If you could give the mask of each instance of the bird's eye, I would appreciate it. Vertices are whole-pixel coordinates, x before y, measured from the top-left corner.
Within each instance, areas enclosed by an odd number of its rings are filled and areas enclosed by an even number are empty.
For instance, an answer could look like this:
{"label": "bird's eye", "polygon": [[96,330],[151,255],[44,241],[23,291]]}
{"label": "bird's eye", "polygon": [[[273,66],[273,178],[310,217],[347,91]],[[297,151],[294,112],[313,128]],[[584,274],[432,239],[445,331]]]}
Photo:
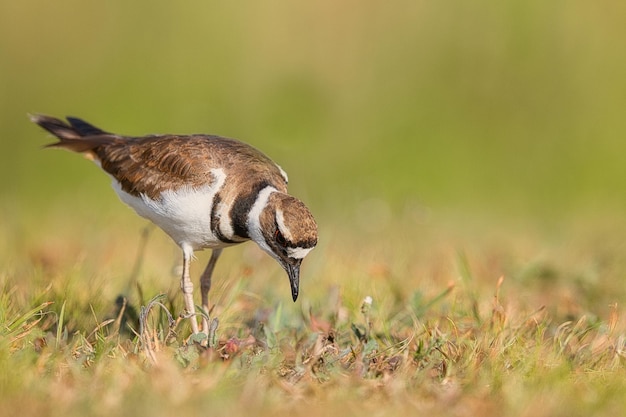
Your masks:
{"label": "bird's eye", "polygon": [[287,242],[285,238],[281,232],[277,229],[275,233],[275,241],[280,245],[284,247],[287,245]]}

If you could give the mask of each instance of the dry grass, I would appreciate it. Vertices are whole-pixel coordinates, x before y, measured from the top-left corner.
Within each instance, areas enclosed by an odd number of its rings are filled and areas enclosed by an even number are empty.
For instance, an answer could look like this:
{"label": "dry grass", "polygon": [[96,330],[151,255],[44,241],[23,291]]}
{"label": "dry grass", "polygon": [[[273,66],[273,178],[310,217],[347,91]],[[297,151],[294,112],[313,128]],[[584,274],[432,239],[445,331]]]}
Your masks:
{"label": "dry grass", "polygon": [[[620,240],[607,235],[601,246],[593,240],[603,232],[566,233],[567,247],[560,238],[542,239],[528,230],[512,239],[489,235],[467,240],[476,231],[452,232],[437,219],[421,226],[422,240],[411,245],[370,242],[372,230],[348,235],[336,228],[321,235],[328,237],[304,267],[303,298],[295,305],[288,302],[286,280],[272,262],[252,247],[231,250],[221,266],[212,295],[220,325],[208,349],[190,339],[187,324],[176,316],[181,309],[176,281],[149,280],[163,269],[159,254],[172,244],[155,232],[148,241],[146,260],[137,278],[145,295],[168,289],[168,295],[139,303],[136,287],[129,289],[129,304],[143,319],[141,336],[134,315],[123,325],[114,307],[115,288],[125,288],[128,277],[113,277],[118,263],[130,265],[139,239],[133,231],[107,230],[91,238],[111,252],[91,260],[84,251],[78,262],[61,253],[46,253],[37,243],[20,267],[2,273],[0,361],[1,415],[225,415],[273,414],[316,415],[427,413],[458,416],[485,415],[613,415],[624,407],[626,327],[621,305],[625,297],[619,281],[625,271],[620,256]],[[408,221],[401,226],[386,225],[393,236],[402,237]],[[121,237],[134,243],[108,248]]]}

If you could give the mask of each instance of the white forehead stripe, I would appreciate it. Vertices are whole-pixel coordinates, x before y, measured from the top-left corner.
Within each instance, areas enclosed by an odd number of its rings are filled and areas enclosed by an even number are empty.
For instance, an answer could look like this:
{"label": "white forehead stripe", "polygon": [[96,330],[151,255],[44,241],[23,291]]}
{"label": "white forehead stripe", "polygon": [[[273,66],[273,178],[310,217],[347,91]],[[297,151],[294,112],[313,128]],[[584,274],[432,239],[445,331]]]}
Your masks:
{"label": "white forehead stripe", "polygon": [[277,209],[279,210],[276,210],[276,221],[279,229],[281,233],[287,240],[292,241],[292,235],[290,231],[287,227],[284,221],[284,216],[282,210]]}
{"label": "white forehead stripe", "polygon": [[294,248],[287,248],[287,253],[290,258],[298,259],[302,259],[314,248],[307,248],[298,247]]}

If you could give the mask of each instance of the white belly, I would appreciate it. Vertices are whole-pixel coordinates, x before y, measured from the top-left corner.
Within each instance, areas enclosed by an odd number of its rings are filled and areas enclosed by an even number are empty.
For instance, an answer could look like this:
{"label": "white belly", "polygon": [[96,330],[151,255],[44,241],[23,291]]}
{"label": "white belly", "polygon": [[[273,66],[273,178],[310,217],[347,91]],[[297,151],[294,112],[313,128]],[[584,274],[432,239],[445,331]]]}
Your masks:
{"label": "white belly", "polygon": [[[113,180],[113,187],[122,201],[131,207],[141,216],[150,220],[163,230],[181,247],[189,246],[195,250],[228,246],[224,243],[211,231],[211,216],[215,195],[224,186],[226,176],[222,169],[213,169],[212,172],[214,179],[213,183],[197,188],[193,188],[184,186],[177,189],[164,191],[158,199],[152,199],[143,194],[138,197],[125,192],[117,181]],[[228,220],[223,218],[219,221]]]}

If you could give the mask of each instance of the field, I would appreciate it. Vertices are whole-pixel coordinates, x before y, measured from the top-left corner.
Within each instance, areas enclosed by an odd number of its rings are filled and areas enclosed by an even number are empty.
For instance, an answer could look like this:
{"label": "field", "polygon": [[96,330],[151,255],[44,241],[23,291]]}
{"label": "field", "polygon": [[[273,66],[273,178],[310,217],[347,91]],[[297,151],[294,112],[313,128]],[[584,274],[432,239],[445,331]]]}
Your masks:
{"label": "field", "polygon": [[[425,1],[276,3],[239,2],[108,2],[99,4],[68,0],[53,3],[0,1],[0,375],[0,416],[149,415],[351,415],[556,416],[620,415],[626,406],[626,196],[625,143],[626,69],[624,6],[613,1],[429,3]],[[107,178],[93,164],[67,152],[40,149],[52,139],[29,122],[26,113],[81,116],[104,129],[126,134],[207,132],[239,138],[265,151],[290,173],[290,190],[309,205],[320,226],[320,244],[303,263],[300,299],[292,304],[286,274],[251,242],[225,251],[214,274],[211,317],[219,320],[206,349],[191,337],[188,322],[180,319],[179,250],[161,231],[151,227],[117,200]],[[202,251],[191,268],[197,278],[210,254]]]}
{"label": "field", "polygon": [[[277,412],[298,415],[371,413],[377,415],[424,412],[445,415],[614,415],[624,408],[626,330],[623,308],[624,244],[613,226],[550,239],[521,229],[482,237],[476,230],[452,231],[438,219],[409,229],[420,230],[421,238],[408,245],[407,221],[400,226],[388,225],[393,235],[381,242],[376,233],[323,229],[324,240],[305,265],[301,300],[291,304],[286,278],[272,260],[251,245],[229,250],[217,270],[217,283],[211,294],[219,324],[210,350],[190,342],[188,325],[176,316],[183,308],[173,267],[178,263],[173,244],[156,231],[149,233],[143,263],[136,276],[145,300],[131,283],[132,265],[141,247],[140,227],[64,228],[63,236],[43,244],[36,235],[24,239],[20,248],[6,248],[15,262],[3,276],[1,361],[2,415],[155,415],[190,414],[269,415]],[[121,292],[138,314],[140,305],[150,308],[141,339],[120,326],[115,300]],[[138,331],[137,316],[130,314],[126,324]],[[111,215],[106,221],[131,222],[122,215]],[[163,291],[162,307],[149,300]],[[196,275],[207,256],[202,255],[194,266]],[[166,311],[171,311],[175,323],[170,327]]]}

